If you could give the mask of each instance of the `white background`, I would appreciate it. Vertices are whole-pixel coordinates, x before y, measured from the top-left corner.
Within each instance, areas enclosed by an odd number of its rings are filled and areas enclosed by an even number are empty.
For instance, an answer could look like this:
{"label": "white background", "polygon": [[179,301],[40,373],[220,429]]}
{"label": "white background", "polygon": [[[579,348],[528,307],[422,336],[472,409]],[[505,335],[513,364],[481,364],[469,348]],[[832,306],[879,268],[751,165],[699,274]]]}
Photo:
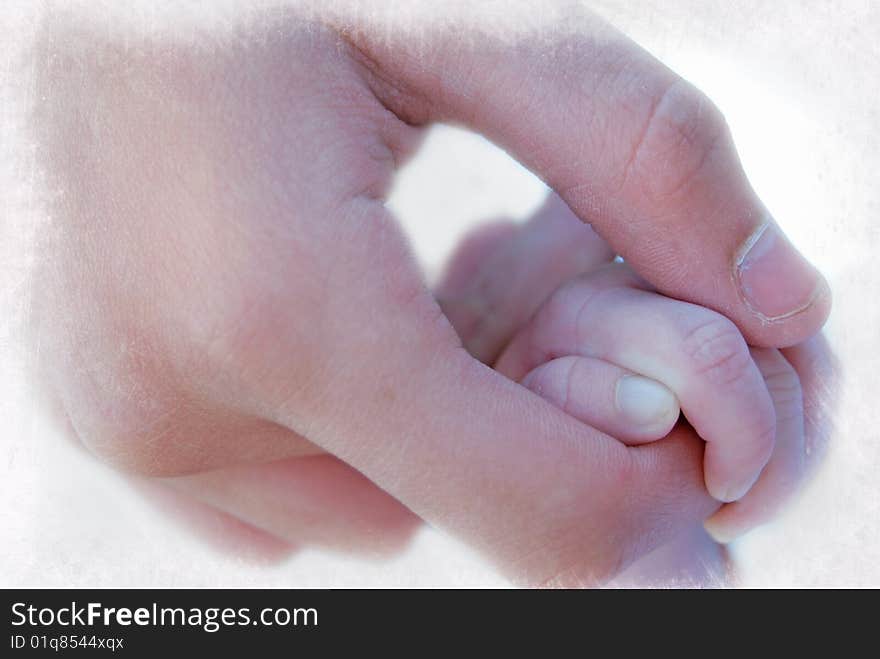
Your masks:
{"label": "white background", "polygon": [[[880,271],[873,257],[880,244],[880,39],[880,2],[593,2],[598,11],[707,93],[725,111],[749,177],[771,211],[801,250],[828,275],[836,298],[828,332],[845,372],[832,452],[821,473],[790,512],[773,525],[750,534],[735,547],[743,584],[760,586],[880,586],[880,420],[878,359]],[[33,15],[27,2],[0,5],[0,157],[0,585],[184,586],[350,586],[503,585],[503,580],[456,541],[425,529],[406,553],[389,561],[375,562],[307,550],[276,566],[257,565],[209,550],[149,505],[120,478],[69,446],[54,433],[25,384],[21,332],[29,294],[30,236],[38,220],[29,198],[34,173],[22,165],[30,145],[22,132],[17,99],[27,92],[28,63],[24,47]],[[430,275],[463,232],[481,220],[502,216],[524,217],[539,204],[545,190],[540,182],[481,138],[447,127],[434,128],[419,155],[400,174],[392,201]]]}

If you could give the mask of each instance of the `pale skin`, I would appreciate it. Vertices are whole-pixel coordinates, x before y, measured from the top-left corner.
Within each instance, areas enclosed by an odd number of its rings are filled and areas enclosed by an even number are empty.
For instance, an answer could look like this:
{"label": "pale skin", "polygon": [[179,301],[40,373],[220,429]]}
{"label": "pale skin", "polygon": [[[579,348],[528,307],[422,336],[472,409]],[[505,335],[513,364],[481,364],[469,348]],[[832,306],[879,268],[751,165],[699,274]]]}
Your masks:
{"label": "pale skin", "polygon": [[[722,118],[707,99],[625,38],[581,10],[568,9],[536,29],[496,34],[478,15],[416,25],[344,4],[332,12],[288,11],[253,15],[230,28],[118,27],[104,14],[76,11],[49,15],[38,37],[35,135],[43,155],[51,229],[45,232],[35,312],[47,379],[83,445],[111,464],[164,482],[276,538],[329,544],[397,546],[418,517],[473,544],[518,584],[601,584],[648,552],[709,517],[718,537],[744,532],[793,489],[787,449],[812,433],[811,410],[822,409],[822,352],[810,341],[827,317],[831,297],[822,278],[786,240],[746,182]],[[580,220],[590,222],[603,239],[538,273],[528,273],[529,257],[546,248],[535,237],[505,246],[482,292],[431,295],[384,200],[395,169],[417,145],[423,125],[452,120],[484,133],[545,179]],[[603,406],[624,369],[666,385],[700,436],[667,411],[662,423],[639,429]],[[591,287],[607,288],[588,335],[596,337],[607,315],[635,334],[648,317],[669,349],[688,346],[665,362],[666,351],[629,354],[611,331],[601,345],[565,340]],[[590,385],[559,409],[555,383],[567,376],[557,359],[577,360]],[[804,401],[808,430],[793,440],[798,417],[767,382],[777,374]],[[515,305],[492,284],[518,272],[528,293]],[[617,265],[591,273],[597,262],[619,252],[639,278]],[[473,320],[482,310],[494,310],[490,321]],[[547,294],[565,284],[531,320]],[[485,366],[501,354],[498,372]],[[547,364],[531,348],[553,355]]]}
{"label": "pale skin", "polygon": [[[771,519],[790,497],[811,463],[804,424],[804,400],[799,375],[792,363],[800,353],[821,353],[818,340],[794,349],[749,348],[726,318],[708,309],[662,296],[624,264],[612,262],[612,251],[591,229],[584,227],[564,204],[554,195],[524,228],[497,225],[472,238],[461,247],[437,293],[443,305],[464,325],[456,307],[464,311],[473,289],[486,285],[480,277],[496,280],[509,300],[525,293],[544,301],[493,361],[494,368],[578,419],[632,446],[663,439],[683,416],[710,444],[714,441],[731,451],[716,458],[720,469],[733,469],[754,459],[760,476],[756,483],[707,520],[706,527],[721,542],[729,541],[746,529]],[[511,284],[507,269],[514,261],[510,257],[538,233],[546,239],[542,247],[528,247],[532,281]],[[717,359],[717,351],[696,340],[708,329],[735,346],[730,352],[739,356]],[[540,290],[567,274],[572,276],[548,296]]]}

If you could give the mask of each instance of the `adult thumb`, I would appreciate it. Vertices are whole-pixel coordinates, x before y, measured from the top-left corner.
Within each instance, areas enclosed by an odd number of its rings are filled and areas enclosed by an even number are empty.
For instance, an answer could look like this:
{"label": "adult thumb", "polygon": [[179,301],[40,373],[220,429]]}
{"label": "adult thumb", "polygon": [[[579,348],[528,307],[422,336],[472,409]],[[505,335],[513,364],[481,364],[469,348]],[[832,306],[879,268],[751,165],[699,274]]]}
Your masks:
{"label": "adult thumb", "polygon": [[709,307],[734,320],[750,344],[779,347],[794,345],[817,332],[830,310],[830,291],[824,279],[794,248],[754,192],[743,171],[723,116],[709,99],[637,45],[574,2],[535,11],[529,3],[507,3],[501,15],[494,3],[443,6],[443,18],[431,17],[427,2],[387,11],[379,7],[360,12],[343,9],[335,19],[377,96],[395,115],[415,125],[439,120],[463,123],[492,139],[547,181],[582,220],[587,221],[644,277],[665,294]]}

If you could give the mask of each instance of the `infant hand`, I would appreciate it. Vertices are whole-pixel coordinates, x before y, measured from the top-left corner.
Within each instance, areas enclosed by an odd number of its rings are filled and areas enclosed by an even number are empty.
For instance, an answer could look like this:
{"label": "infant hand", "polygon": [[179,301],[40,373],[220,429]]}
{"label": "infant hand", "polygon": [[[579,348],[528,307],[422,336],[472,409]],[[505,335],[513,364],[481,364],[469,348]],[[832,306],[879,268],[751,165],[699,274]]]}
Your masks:
{"label": "infant hand", "polygon": [[773,487],[760,487],[758,507],[764,513],[794,487],[803,468],[803,404],[799,376],[778,350],[749,348],[736,326],[717,312],[657,294],[625,264],[615,263],[569,282],[551,296],[527,327],[519,333],[500,358],[496,368],[579,419],[631,445],[665,437],[676,422],[680,408],[689,423],[707,443],[704,461],[706,487],[717,500],[728,502],[742,499],[762,474],[776,483]]}

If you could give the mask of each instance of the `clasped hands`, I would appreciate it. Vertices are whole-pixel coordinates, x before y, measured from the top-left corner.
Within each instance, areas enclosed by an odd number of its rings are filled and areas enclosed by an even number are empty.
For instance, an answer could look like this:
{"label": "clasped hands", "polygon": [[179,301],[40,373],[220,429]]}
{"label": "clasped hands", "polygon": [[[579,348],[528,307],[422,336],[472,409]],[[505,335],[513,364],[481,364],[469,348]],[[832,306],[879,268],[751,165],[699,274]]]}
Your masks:
{"label": "clasped hands", "polygon": [[[768,519],[796,488],[819,449],[832,372],[828,351],[818,333],[831,307],[828,285],[789,242],[748,185],[723,118],[708,99],[619,33],[579,8],[532,17],[526,4],[511,6],[524,20],[494,27],[478,11],[431,21],[341,2],[332,9],[256,13],[224,25],[110,30],[88,12],[51,16],[40,31],[35,129],[44,161],[52,224],[44,239],[35,312],[45,376],[79,440],[101,459],[174,488],[271,535],[334,545],[393,546],[420,518],[476,546],[519,584],[599,584],[700,520],[723,542]],[[430,291],[385,200],[395,170],[415,149],[425,126],[438,120],[463,124],[500,144],[558,192],[525,226],[493,225],[465,241],[437,292]]]}

